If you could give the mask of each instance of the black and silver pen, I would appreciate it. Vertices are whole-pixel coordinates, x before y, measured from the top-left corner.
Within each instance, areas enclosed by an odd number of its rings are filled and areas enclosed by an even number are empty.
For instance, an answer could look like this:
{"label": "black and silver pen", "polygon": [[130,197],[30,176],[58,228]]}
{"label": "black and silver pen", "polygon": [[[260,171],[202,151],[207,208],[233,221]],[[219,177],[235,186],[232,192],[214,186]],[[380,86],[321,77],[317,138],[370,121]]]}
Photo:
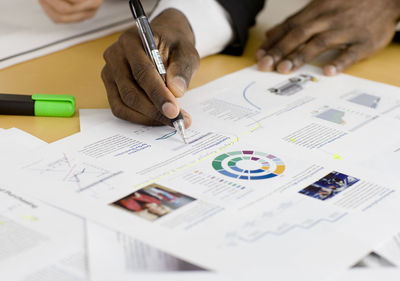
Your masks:
{"label": "black and silver pen", "polygon": [[[130,7],[138,28],[139,34],[143,43],[144,48],[147,54],[152,60],[158,72],[162,78],[165,84],[166,82],[166,71],[159,52],[158,48],[157,48],[149,22],[142,6],[140,0],[129,0]],[[182,114],[179,112],[178,116],[171,120],[174,127],[178,131],[182,138],[185,143],[187,143],[185,133],[185,128]]]}

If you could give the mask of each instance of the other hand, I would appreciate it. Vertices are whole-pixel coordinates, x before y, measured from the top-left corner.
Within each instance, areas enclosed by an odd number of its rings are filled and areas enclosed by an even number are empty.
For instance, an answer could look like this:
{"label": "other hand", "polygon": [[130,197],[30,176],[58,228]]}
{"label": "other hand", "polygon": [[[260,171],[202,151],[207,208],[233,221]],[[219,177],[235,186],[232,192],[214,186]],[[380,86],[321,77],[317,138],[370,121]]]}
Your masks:
{"label": "other hand", "polygon": [[38,0],[43,9],[53,22],[58,23],[69,23],[81,21],[91,18],[95,15],[98,9],[102,5],[103,0]]}
{"label": "other hand", "polygon": [[340,49],[341,53],[324,67],[324,74],[329,75],[334,75],[341,72],[354,63],[373,54],[388,44],[394,36],[397,23],[400,18],[400,0],[314,0],[300,11],[287,19],[282,23],[273,28],[266,33],[267,38],[256,54],[259,69],[265,71],[276,70],[281,73],[289,73],[296,70],[322,53],[330,49]]}
{"label": "other hand", "polygon": [[[171,120],[179,114],[179,107],[176,98],[184,95],[192,77],[198,69],[200,60],[194,45],[194,36],[188,21],[182,13],[175,9],[168,9],[155,18],[151,24],[154,37],[166,69],[166,86],[151,60],[146,54],[141,41],[136,27],[129,29],[120,36],[119,40],[109,47],[104,54],[106,64],[102,72],[102,78],[106,88],[109,102],[114,115],[122,119],[137,123],[148,125],[171,125]],[[185,126],[189,127],[191,123],[191,118],[189,114],[182,110]]]}

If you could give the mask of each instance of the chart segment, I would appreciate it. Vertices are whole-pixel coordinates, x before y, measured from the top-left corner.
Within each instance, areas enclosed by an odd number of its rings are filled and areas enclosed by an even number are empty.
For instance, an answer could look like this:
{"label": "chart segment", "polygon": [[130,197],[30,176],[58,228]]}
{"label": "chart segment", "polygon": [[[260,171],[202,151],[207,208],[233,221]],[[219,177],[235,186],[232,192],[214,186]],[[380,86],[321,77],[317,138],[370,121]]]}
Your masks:
{"label": "chart segment", "polygon": [[279,158],[271,154],[249,150],[238,151],[228,152],[220,155],[215,158],[212,163],[213,168],[222,175],[243,180],[261,180],[275,177],[283,173],[286,167],[283,161]]}

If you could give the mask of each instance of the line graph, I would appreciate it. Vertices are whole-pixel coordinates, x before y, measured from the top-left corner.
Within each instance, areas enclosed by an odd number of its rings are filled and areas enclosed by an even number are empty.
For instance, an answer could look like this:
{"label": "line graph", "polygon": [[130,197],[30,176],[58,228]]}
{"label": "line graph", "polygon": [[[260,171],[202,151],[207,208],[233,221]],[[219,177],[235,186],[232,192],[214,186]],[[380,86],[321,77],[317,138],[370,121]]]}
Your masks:
{"label": "line graph", "polygon": [[243,91],[243,97],[247,103],[254,107],[258,110],[261,111],[261,108],[253,103],[254,102],[251,102],[247,96],[247,95],[249,88],[253,86],[256,82],[254,81],[252,82],[245,87]]}
{"label": "line graph", "polygon": [[332,219],[326,218],[321,218],[314,221],[307,225],[297,224],[291,225],[286,228],[284,228],[280,231],[267,231],[255,237],[254,236],[252,240],[248,240],[242,239],[245,241],[249,242],[253,242],[267,235],[280,236],[281,236],[297,228],[305,230],[310,229],[316,226],[321,223],[325,222],[328,223],[332,223],[336,222],[348,214],[344,213],[339,215]]}
{"label": "line graph", "polygon": [[250,105],[258,111],[264,110],[268,108],[273,108],[275,104],[282,105],[282,97],[284,100],[289,97],[297,94],[304,90],[306,86],[309,82],[316,82],[319,80],[317,78],[308,74],[299,74],[283,81],[271,87],[267,82],[263,81],[253,81],[246,85],[243,90],[242,96],[246,103]]}
{"label": "line graph", "polygon": [[[288,202],[272,211],[267,211],[239,225],[225,235],[225,239],[223,243],[223,247],[234,247],[246,244],[251,244],[267,237],[281,237],[298,230],[310,231],[320,225],[325,224],[333,224],[343,219],[348,213],[334,210],[328,211],[317,211],[312,208],[307,208],[306,212],[302,205],[295,206],[296,204],[292,202]],[[300,207],[303,212],[298,212]]]}

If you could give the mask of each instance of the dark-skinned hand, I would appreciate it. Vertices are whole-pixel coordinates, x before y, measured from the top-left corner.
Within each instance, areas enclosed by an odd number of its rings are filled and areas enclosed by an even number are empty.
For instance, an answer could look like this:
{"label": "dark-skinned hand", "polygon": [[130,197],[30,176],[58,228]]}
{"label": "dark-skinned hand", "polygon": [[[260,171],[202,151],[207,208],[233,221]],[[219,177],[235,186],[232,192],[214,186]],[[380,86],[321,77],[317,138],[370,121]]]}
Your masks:
{"label": "dark-skinned hand", "polygon": [[329,49],[339,49],[340,53],[331,61],[324,66],[324,74],[329,75],[338,74],[354,63],[373,54],[390,43],[395,33],[397,23],[400,18],[400,0],[314,0],[300,11],[266,33],[267,38],[256,54],[259,69],[263,71],[271,71],[276,70],[281,73],[291,73]]}
{"label": "dark-skinned hand", "polygon": [[[105,51],[104,56],[106,63],[102,72],[102,77],[107,93],[111,109],[115,116],[132,122],[147,125],[172,125],[170,120],[176,117],[179,112],[179,106],[176,98],[183,96],[187,89],[191,79],[198,68],[200,60],[194,45],[194,36],[188,21],[182,13],[175,9],[167,9],[152,21],[151,26],[155,40],[167,71],[166,78],[166,86],[151,60],[146,54],[141,41],[136,27],[130,29],[123,33],[117,41]],[[185,126],[189,127],[191,123],[191,116],[182,109]]]}

